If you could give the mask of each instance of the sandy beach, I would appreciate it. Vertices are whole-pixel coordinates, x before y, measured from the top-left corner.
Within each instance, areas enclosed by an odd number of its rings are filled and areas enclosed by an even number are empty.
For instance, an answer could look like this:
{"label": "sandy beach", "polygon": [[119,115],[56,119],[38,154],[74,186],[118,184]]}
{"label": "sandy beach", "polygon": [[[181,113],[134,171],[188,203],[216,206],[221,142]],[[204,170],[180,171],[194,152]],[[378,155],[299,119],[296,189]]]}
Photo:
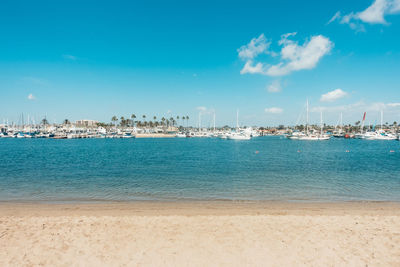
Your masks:
{"label": "sandy beach", "polygon": [[400,203],[286,203],[264,202],[253,203],[245,202],[194,202],[182,203],[139,202],[132,203],[57,204],[5,203],[0,204],[0,266],[400,266]]}

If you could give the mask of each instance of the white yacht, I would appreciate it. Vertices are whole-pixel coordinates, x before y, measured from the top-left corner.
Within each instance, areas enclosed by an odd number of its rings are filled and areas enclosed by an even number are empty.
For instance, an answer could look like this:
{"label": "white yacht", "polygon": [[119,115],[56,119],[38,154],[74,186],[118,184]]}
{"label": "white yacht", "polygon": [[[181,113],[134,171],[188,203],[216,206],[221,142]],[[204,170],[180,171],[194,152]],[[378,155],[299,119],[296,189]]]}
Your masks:
{"label": "white yacht", "polygon": [[383,129],[383,111],[381,111],[381,123],[380,130],[375,131],[371,131],[367,132],[363,135],[363,139],[370,140],[396,140],[398,137],[394,134],[390,133],[386,133]]}
{"label": "white yacht", "polygon": [[239,113],[237,109],[236,131],[231,133],[227,136],[228,141],[229,140],[250,140],[251,138],[251,134],[250,132],[245,130],[241,130],[239,127],[238,119],[238,115]]}
{"label": "white yacht", "polygon": [[251,138],[252,137],[243,133],[232,133],[231,135],[227,136],[227,139],[230,140],[250,140]]}
{"label": "white yacht", "polygon": [[300,138],[305,136],[305,133],[297,131],[296,131],[292,132],[293,133],[287,135],[286,137],[289,139],[294,140],[296,140]]}
{"label": "white yacht", "polygon": [[366,132],[364,135],[364,139],[369,140],[396,140],[397,138],[394,134],[390,133],[387,133],[382,130],[378,130],[380,131],[370,132]]}
{"label": "white yacht", "polygon": [[181,138],[186,138],[187,136],[187,134],[186,133],[178,132],[176,135],[176,137]]}

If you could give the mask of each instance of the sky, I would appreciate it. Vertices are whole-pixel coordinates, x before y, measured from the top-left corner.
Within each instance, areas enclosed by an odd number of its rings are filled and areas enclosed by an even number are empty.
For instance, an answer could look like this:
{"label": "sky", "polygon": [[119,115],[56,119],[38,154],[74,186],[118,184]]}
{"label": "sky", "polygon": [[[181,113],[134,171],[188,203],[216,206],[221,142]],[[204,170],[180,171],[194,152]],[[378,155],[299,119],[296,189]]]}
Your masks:
{"label": "sky", "polygon": [[305,106],[308,99],[311,123],[319,123],[322,112],[324,122],[336,125],[342,112],[344,123],[353,123],[362,119],[363,113],[367,112],[366,123],[380,123],[380,111],[384,113],[384,122],[400,121],[400,0],[254,1],[99,1],[46,1],[2,0],[0,6],[0,121],[18,122],[23,114],[25,119],[39,121],[45,116],[51,122],[59,123],[66,119],[71,120],[88,119],[109,122],[114,115],[128,117],[133,113],[139,118],[190,116],[189,124],[197,126],[200,113],[202,126],[211,126],[214,112],[218,126],[236,125],[236,113],[239,109],[239,125],[273,126],[281,124],[290,125],[305,123]]}

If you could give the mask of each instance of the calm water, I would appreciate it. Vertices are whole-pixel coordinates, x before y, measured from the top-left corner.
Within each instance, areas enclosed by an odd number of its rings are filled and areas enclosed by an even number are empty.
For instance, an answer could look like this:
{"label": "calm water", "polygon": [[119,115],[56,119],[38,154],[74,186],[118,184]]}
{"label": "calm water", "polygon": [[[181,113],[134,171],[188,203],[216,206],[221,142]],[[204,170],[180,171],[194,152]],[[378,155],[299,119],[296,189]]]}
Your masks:
{"label": "calm water", "polygon": [[333,139],[321,142],[294,141],[278,137],[260,137],[249,141],[237,141],[214,139],[187,138],[163,139],[79,139],[75,140],[27,139],[0,139],[0,201],[60,201],[135,200],[273,200],[296,201],[338,201],[361,200],[400,201],[400,141],[373,141]]}

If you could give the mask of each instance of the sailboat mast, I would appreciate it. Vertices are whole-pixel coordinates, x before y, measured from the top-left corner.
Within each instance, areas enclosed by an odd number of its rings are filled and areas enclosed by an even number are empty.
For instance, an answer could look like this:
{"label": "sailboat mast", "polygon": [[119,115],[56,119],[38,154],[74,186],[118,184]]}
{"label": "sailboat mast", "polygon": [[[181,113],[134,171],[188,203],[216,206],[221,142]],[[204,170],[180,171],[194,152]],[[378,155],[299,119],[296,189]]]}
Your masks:
{"label": "sailboat mast", "polygon": [[343,113],[341,113],[341,117],[340,128],[341,129],[340,133],[344,132],[343,131]]}
{"label": "sailboat mast", "polygon": [[239,111],[238,109],[237,111],[237,115],[236,118],[237,116],[236,121],[236,128],[239,129],[238,117]]}
{"label": "sailboat mast", "polygon": [[215,133],[216,125],[215,127],[216,122],[215,117],[215,113],[214,111],[213,122],[214,120],[213,127],[215,129],[213,129]]}
{"label": "sailboat mast", "polygon": [[199,133],[201,130],[201,112],[199,112]]}
{"label": "sailboat mast", "polygon": [[323,124],[322,113],[322,109],[320,115],[321,129],[321,135],[323,135]]}
{"label": "sailboat mast", "polygon": [[381,109],[381,130],[383,130],[383,112]]}
{"label": "sailboat mast", "polygon": [[308,134],[309,117],[309,103],[307,98],[306,107],[307,113],[306,111],[307,115],[307,118],[306,121],[307,119],[306,124],[306,133]]}

